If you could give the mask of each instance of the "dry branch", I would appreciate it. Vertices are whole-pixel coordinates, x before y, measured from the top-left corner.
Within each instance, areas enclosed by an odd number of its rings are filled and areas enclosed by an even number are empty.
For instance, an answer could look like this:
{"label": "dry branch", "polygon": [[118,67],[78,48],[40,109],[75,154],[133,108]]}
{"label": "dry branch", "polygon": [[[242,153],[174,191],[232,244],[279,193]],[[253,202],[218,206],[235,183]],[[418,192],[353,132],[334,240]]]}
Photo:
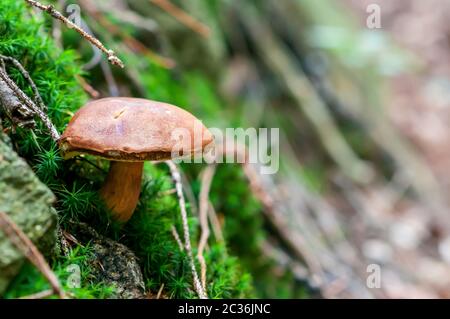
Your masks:
{"label": "dry branch", "polygon": [[182,220],[183,225],[184,239],[184,246],[188,255],[189,260],[193,277],[194,287],[200,299],[207,299],[207,296],[200,282],[198,274],[196,269],[192,251],[187,217],[187,213],[185,201],[182,187],[180,174],[175,164],[171,161],[164,162],[167,164],[170,170],[172,178],[175,184],[177,192]]}
{"label": "dry branch", "polygon": [[21,73],[28,83],[29,84],[33,91],[34,96],[33,96],[35,103],[39,106],[42,111],[47,111],[47,108],[42,99],[37,87],[34,82],[31,78],[28,72],[22,65],[19,61],[11,57],[0,55],[0,59],[11,62]]}
{"label": "dry branch", "polygon": [[224,237],[222,231],[222,227],[216,212],[211,202],[209,201],[208,217],[212,226],[212,229],[217,242],[224,242]]}
{"label": "dry branch", "polygon": [[90,0],[81,0],[81,3],[87,11],[96,21],[100,25],[111,34],[119,36],[129,49],[143,54],[147,56],[151,60],[162,67],[170,69],[176,66],[176,62],[169,58],[160,55],[144,45],[143,43],[131,36],[126,32],[125,32],[119,27],[115,25],[105,18],[104,14],[98,10],[95,2]]}
{"label": "dry branch", "polygon": [[180,251],[184,251],[184,246],[181,240],[177,230],[176,229],[174,225],[171,226],[171,231],[173,236],[179,247]]}
{"label": "dry branch", "polygon": [[108,59],[111,64],[116,65],[122,68],[124,67],[123,62],[118,58],[113,50],[109,50],[105,47],[101,41],[94,37],[89,34],[80,27],[65,17],[51,5],[44,5],[37,1],[33,0],[24,0],[30,5],[48,13],[54,18],[61,21],[63,23],[69,28],[71,28],[78,32],[81,36],[94,45],[107,55]]}
{"label": "dry branch", "polygon": [[31,241],[6,213],[0,211],[0,228],[10,240],[24,255],[33,265],[35,265],[48,281],[51,286],[53,291],[61,298],[65,298],[65,295],[56,276],[52,271],[45,259],[34,244]]}
{"label": "dry branch", "polygon": [[201,188],[199,198],[199,217],[201,229],[201,236],[199,241],[198,248],[197,257],[200,263],[201,267],[201,278],[202,286],[206,292],[206,273],[207,267],[203,252],[207,244],[210,232],[208,224],[209,193],[212,181],[215,171],[215,166],[210,165],[205,168],[202,175]]}
{"label": "dry branch", "polygon": [[[53,124],[44,112],[45,106],[43,108],[39,106],[25,94],[9,76],[4,68],[0,66],[0,100],[8,115],[10,116],[14,123],[23,124],[30,124],[30,118],[31,120],[33,115],[39,117],[46,127],[54,141],[58,140],[60,136],[58,132]],[[37,103],[41,104],[40,96],[36,88],[35,93],[39,98]],[[29,81],[33,82],[29,76],[28,76]],[[15,114],[19,114],[19,117],[16,117]],[[33,91],[35,87],[33,83],[33,87]],[[0,60],[3,61],[1,56]]]}
{"label": "dry branch", "polygon": [[151,2],[159,7],[165,11],[187,27],[206,38],[210,33],[210,29],[205,25],[169,1],[167,0],[149,0]]}
{"label": "dry branch", "polygon": [[31,127],[35,125],[35,122],[33,118],[33,114],[29,109],[25,108],[13,91],[7,84],[3,79],[4,74],[4,70],[0,69],[0,103],[3,107],[5,111],[6,116],[10,119],[13,124],[22,127]]}
{"label": "dry branch", "polygon": [[21,297],[18,299],[43,299],[52,296],[54,293],[54,291],[50,289],[46,290],[33,294]]}
{"label": "dry branch", "polygon": [[156,299],[160,299],[164,288],[164,282],[160,287],[157,294]]}
{"label": "dry branch", "polygon": [[89,94],[93,99],[97,99],[100,97],[100,93],[86,81],[87,80],[82,77],[83,76],[77,75],[76,78],[78,82],[85,92]]}

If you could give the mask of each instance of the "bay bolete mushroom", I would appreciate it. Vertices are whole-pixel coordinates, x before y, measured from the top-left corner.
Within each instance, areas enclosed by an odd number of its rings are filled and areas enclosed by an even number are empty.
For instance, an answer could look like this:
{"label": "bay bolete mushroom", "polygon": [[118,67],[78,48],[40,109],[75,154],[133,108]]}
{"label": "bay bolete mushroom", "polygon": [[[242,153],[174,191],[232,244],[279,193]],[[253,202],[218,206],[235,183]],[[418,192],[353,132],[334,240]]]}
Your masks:
{"label": "bay bolete mushroom", "polygon": [[[189,156],[202,152],[213,143],[213,136],[203,124],[198,119],[188,112],[180,108],[169,104],[138,98],[116,97],[118,98],[104,98],[90,102],[78,110],[69,123],[65,131],[59,140],[59,144],[63,157],[67,159],[80,154],[91,154],[111,161],[108,174],[100,191],[100,195],[117,220],[125,222],[132,216],[139,199],[144,161],[154,161],[174,159],[174,157]],[[180,141],[174,133],[178,130],[185,133]]]}

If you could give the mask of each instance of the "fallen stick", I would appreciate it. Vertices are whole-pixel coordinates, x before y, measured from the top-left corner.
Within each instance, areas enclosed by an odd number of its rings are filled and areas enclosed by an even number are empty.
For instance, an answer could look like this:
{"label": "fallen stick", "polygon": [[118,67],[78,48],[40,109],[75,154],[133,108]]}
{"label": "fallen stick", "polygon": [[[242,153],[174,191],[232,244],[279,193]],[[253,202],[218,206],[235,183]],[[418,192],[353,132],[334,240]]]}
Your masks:
{"label": "fallen stick", "polygon": [[194,287],[200,299],[206,299],[208,298],[202,286],[196,269],[191,246],[187,216],[186,206],[182,187],[180,174],[177,167],[171,160],[165,162],[168,166],[170,170],[172,178],[175,184],[177,192],[182,220],[184,236],[184,246],[186,250],[191,268],[194,283]]}
{"label": "fallen stick", "polygon": [[22,126],[35,122],[30,122],[33,118],[33,116],[37,116],[45,125],[54,141],[58,140],[60,136],[58,132],[53,124],[42,109],[21,90],[17,85],[9,76],[4,68],[3,60],[0,56],[0,61],[2,61],[2,65],[0,68],[0,101],[7,114],[15,124]]}
{"label": "fallen stick", "polygon": [[3,107],[5,111],[6,116],[12,121],[12,123],[20,127],[29,126],[34,126],[35,124],[33,117],[33,113],[22,104],[19,99],[14,92],[3,79],[4,75],[6,72],[4,66],[3,61],[0,57],[0,62],[2,62],[2,66],[0,68],[0,103]]}
{"label": "fallen stick", "polygon": [[18,299],[43,299],[52,296],[54,293],[55,292],[51,289],[47,289],[49,290],[46,290],[33,294],[21,297]]}
{"label": "fallen stick", "polygon": [[45,5],[37,1],[33,0],[25,0],[28,4],[41,10],[46,12],[54,18],[59,20],[69,28],[73,29],[81,35],[81,36],[94,45],[107,55],[108,60],[111,64],[116,65],[122,68],[124,67],[123,62],[118,58],[113,50],[109,50],[105,47],[101,41],[94,37],[89,34],[79,26],[68,19],[64,16],[51,5]]}
{"label": "fallen stick", "polygon": [[200,193],[199,198],[199,217],[201,229],[201,236],[199,241],[198,248],[197,257],[200,263],[201,269],[201,278],[202,286],[206,292],[206,275],[207,267],[203,252],[207,244],[210,232],[208,222],[209,195],[210,188],[215,171],[215,166],[210,165],[205,168],[202,175],[202,180]]}
{"label": "fallen stick", "polygon": [[159,7],[171,15],[181,23],[195,32],[201,35],[206,38],[210,35],[210,31],[209,27],[200,22],[196,19],[169,1],[167,0],[149,0],[151,2]]}
{"label": "fallen stick", "polygon": [[53,272],[43,256],[34,244],[27,236],[7,214],[3,212],[0,212],[0,228],[10,240],[24,255],[43,275],[48,281],[54,293],[56,293],[61,299],[65,299],[65,295],[56,276]]}

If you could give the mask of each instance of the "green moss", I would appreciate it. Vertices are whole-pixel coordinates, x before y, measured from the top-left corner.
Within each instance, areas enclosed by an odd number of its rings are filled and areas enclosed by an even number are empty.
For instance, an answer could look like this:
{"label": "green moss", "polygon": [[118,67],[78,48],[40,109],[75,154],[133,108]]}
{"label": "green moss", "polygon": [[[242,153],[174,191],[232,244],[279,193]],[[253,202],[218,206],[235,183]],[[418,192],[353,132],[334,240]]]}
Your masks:
{"label": "green moss", "polygon": [[[182,238],[183,234],[181,220],[179,212],[178,201],[174,195],[167,195],[167,191],[174,187],[166,171],[148,163],[146,167],[146,177],[138,208],[131,219],[123,230],[126,235],[124,242],[135,251],[143,264],[144,277],[149,278],[147,282],[148,288],[157,291],[162,283],[165,283],[165,293],[172,298],[193,298],[196,294],[191,290],[192,280],[191,272],[186,253],[181,251],[172,234],[171,229],[173,224]],[[248,297],[251,290],[249,276],[242,273],[241,267],[236,259],[228,256],[225,247],[218,243],[213,243],[209,250],[204,253],[207,264],[208,286],[209,296],[215,298]],[[194,248],[198,232],[198,220],[194,218],[189,218],[190,233]],[[200,269],[199,264],[196,269]]]}
{"label": "green moss", "polygon": [[[69,256],[60,256],[52,261],[53,270],[64,290],[71,298],[89,299],[96,298],[108,298],[114,294],[114,287],[109,286],[99,283],[95,283],[94,278],[92,278],[89,265],[89,261],[91,257],[91,251],[89,246],[83,247],[80,246],[70,251]],[[26,263],[22,268],[20,273],[11,284],[4,298],[17,298],[26,296],[47,290],[51,288],[47,280],[42,275],[33,265]],[[80,287],[74,287],[73,283],[70,279],[70,276],[76,275],[71,268],[75,265],[79,267],[80,283]],[[55,295],[50,298],[55,298]]]}

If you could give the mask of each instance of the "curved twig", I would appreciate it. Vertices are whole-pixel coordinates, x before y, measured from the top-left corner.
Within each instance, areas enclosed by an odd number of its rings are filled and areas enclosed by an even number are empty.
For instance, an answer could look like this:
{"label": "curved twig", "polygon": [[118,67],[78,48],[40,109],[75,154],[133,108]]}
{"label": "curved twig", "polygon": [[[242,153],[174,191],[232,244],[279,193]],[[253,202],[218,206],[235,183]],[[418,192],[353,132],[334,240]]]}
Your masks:
{"label": "curved twig", "polygon": [[215,172],[215,166],[211,165],[206,167],[202,175],[202,179],[201,188],[199,199],[199,217],[201,229],[201,235],[198,247],[197,257],[200,263],[201,267],[201,278],[202,286],[206,292],[206,269],[207,267],[205,259],[203,255],[203,251],[206,246],[210,232],[208,224],[209,193],[211,185],[212,180]]}

